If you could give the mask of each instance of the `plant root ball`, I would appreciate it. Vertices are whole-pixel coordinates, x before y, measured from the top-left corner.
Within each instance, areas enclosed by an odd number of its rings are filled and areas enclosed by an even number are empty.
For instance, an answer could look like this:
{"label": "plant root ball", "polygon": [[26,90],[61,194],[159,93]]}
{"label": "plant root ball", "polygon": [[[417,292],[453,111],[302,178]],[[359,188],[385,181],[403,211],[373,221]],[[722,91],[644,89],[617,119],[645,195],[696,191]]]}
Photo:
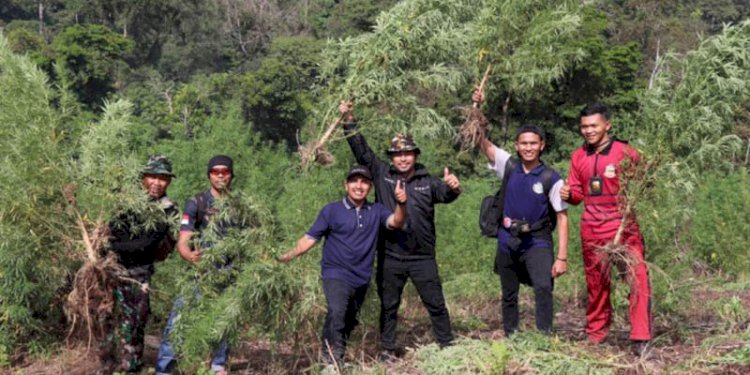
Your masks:
{"label": "plant root ball", "polygon": [[464,122],[460,128],[458,134],[458,139],[461,150],[468,151],[479,147],[480,143],[486,134],[488,126],[488,121],[481,110],[472,106],[459,107],[460,112],[461,111]]}
{"label": "plant root ball", "polygon": [[611,243],[597,248],[595,251],[599,257],[602,265],[606,269],[611,271],[613,265],[618,271],[620,276],[632,287],[634,287],[637,280],[635,276],[635,270],[640,261],[629,249],[627,245]]}
{"label": "plant root ball", "polygon": [[323,166],[330,166],[335,162],[335,158],[331,153],[327,151],[325,147],[317,146],[318,142],[314,142],[298,146],[298,152],[300,155],[302,167],[306,170],[311,167],[313,162],[317,163]]}

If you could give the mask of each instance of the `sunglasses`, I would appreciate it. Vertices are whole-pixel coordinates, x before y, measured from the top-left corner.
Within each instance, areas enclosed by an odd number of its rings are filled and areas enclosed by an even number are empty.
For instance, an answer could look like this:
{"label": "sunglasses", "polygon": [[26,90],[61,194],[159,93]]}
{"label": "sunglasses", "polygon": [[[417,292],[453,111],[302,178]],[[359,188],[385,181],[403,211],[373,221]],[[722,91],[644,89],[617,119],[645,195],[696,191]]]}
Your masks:
{"label": "sunglasses", "polygon": [[209,175],[216,176],[230,176],[232,175],[232,171],[230,169],[226,168],[214,168],[209,171]]}

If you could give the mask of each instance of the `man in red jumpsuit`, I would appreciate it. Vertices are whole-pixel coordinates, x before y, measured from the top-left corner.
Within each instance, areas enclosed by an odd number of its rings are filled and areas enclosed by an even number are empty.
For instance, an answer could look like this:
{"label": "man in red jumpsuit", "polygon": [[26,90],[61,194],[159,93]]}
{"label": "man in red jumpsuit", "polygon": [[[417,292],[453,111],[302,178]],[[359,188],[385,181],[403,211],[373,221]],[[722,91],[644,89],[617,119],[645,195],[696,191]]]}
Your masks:
{"label": "man in red jumpsuit", "polygon": [[[620,196],[620,177],[627,178],[623,173],[623,162],[637,162],[639,157],[637,151],[626,143],[610,136],[611,125],[607,108],[600,104],[590,104],[580,112],[580,131],[586,143],[572,153],[570,173],[566,184],[561,188],[560,195],[563,200],[574,205],[584,202],[581,226],[582,251],[588,292],[588,301],[586,315],[586,332],[590,342],[601,343],[608,333],[612,312],[610,300],[610,269],[601,260],[596,250],[601,247],[612,243],[623,219],[623,202]],[[639,261],[633,270],[629,300],[630,338],[634,343],[634,349],[637,354],[643,354],[652,335],[652,317],[650,305],[651,293],[647,268],[644,262],[644,244],[638,223],[632,213],[628,217],[620,240]]]}

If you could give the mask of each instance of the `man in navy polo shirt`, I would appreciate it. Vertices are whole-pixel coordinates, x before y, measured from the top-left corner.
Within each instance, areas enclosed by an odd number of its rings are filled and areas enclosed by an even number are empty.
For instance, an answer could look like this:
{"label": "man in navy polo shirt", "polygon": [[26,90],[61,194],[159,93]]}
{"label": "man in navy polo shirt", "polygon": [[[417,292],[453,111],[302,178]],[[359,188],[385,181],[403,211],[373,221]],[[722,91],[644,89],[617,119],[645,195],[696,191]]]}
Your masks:
{"label": "man in navy polo shirt", "polygon": [[[548,168],[539,158],[545,146],[545,132],[537,125],[524,125],[518,130],[515,145],[518,158],[512,158],[509,153],[493,144],[486,137],[480,145],[489,162],[489,166],[501,180],[510,172],[504,194],[502,222],[498,234],[498,245],[494,270],[500,275],[502,292],[502,309],[503,328],[507,337],[517,331],[519,325],[518,294],[520,282],[532,285],[535,295],[535,312],[537,329],[544,333],[552,333],[553,303],[552,297],[553,279],[567,272],[567,253],[568,231],[567,204],[558,196],[564,182],[557,172]],[[552,239],[553,224],[550,218],[550,209],[555,210],[558,229],[558,256],[554,257]],[[480,104],[484,99],[482,91],[474,91],[473,100]],[[550,188],[545,192],[545,178]],[[508,163],[512,163],[510,168],[506,168]]]}
{"label": "man in navy polo shirt", "polygon": [[330,365],[335,361],[337,366],[343,362],[346,342],[352,330],[357,324],[357,314],[363,302],[371,278],[379,229],[385,227],[392,229],[402,228],[406,213],[406,191],[400,181],[396,183],[394,193],[397,203],[393,213],[380,203],[369,203],[366,198],[372,186],[372,175],[368,169],[358,165],[350,170],[344,183],[347,194],[342,200],[330,203],[321,210],[316,221],[307,233],[299,239],[295,247],[280,257],[279,261],[286,262],[308,251],[324,237],[326,238],[321,261],[321,274],[323,281],[323,287],[327,302],[327,313],[322,333],[323,353],[332,353],[333,357],[324,355]]}
{"label": "man in navy polo shirt", "polygon": [[396,340],[398,313],[406,284],[410,279],[430,317],[434,337],[441,348],[452,345],[454,339],[449,312],[446,305],[436,257],[436,231],[435,216],[437,204],[454,202],[462,192],[459,178],[445,167],[442,179],[431,175],[425,166],[418,162],[421,151],[410,135],[398,133],[392,140],[387,151],[388,161],[381,159],[371,148],[357,127],[352,102],[342,101],[339,106],[344,133],[357,162],[369,168],[372,173],[376,201],[393,210],[396,204],[392,190],[398,180],[410,195],[407,207],[408,216],[402,229],[384,229],[379,239],[376,281],[381,302],[380,327],[380,360],[387,362],[397,359],[398,354]]}

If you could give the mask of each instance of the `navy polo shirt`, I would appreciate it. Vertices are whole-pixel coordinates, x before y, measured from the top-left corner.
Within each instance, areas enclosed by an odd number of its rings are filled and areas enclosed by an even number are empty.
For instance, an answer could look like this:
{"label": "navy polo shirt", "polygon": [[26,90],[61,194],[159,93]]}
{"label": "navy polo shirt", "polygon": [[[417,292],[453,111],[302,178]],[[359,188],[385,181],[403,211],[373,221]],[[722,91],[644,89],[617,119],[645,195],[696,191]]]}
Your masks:
{"label": "navy polo shirt", "polygon": [[306,234],[318,241],[325,237],[325,241],[321,263],[321,275],[323,279],[336,279],[341,280],[353,287],[358,287],[368,284],[371,278],[376,247],[379,230],[381,226],[385,226],[392,212],[380,203],[373,203],[365,202],[362,207],[358,209],[346,196],[343,200],[330,203],[321,210],[315,222]]}
{"label": "navy polo shirt", "polygon": [[[523,220],[532,224],[548,216],[548,203],[551,203],[556,212],[567,210],[567,204],[560,199],[559,192],[564,183],[561,177],[557,172],[553,172],[552,183],[549,193],[545,196],[540,174],[545,168],[543,163],[527,173],[523,170],[523,165],[519,162],[511,172],[505,193],[503,217],[498,234],[498,239],[501,247],[504,251],[508,251],[507,245],[510,234],[508,230],[511,220]],[[505,166],[511,155],[500,148],[496,148],[495,157],[495,165],[490,166],[502,180],[505,169]],[[538,247],[551,248],[552,244],[546,240],[525,235],[517,251],[524,251]]]}

